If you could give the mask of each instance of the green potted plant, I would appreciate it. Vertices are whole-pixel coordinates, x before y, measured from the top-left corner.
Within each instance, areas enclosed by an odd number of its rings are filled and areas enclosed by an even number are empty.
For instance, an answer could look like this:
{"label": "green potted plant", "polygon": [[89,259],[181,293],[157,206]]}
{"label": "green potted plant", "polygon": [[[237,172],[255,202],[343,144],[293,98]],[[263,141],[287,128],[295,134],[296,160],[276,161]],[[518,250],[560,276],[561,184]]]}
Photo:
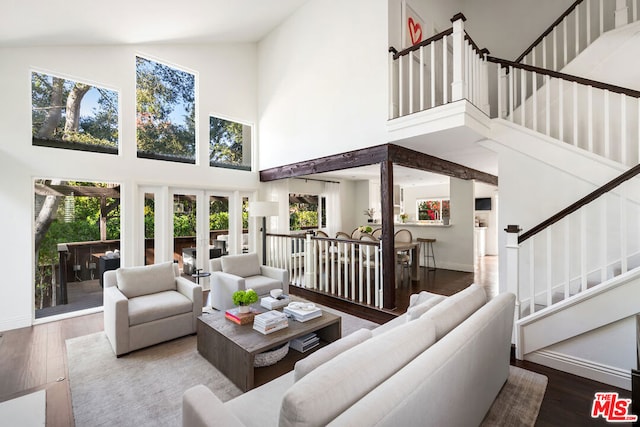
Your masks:
{"label": "green potted plant", "polygon": [[401,222],[405,224],[409,217],[408,214],[404,213],[401,213],[399,217]]}
{"label": "green potted plant", "polygon": [[239,313],[248,313],[250,310],[250,305],[258,301],[258,296],[256,292],[252,289],[248,289],[246,290],[241,290],[234,292],[232,297],[233,303],[239,307]]}

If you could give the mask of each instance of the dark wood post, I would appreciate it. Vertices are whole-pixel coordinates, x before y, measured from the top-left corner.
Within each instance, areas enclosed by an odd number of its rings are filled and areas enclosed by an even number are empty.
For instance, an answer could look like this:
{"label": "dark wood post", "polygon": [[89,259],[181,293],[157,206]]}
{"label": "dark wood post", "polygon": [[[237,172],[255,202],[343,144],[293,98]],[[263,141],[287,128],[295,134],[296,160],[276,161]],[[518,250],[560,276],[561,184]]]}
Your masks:
{"label": "dark wood post", "polygon": [[[59,275],[60,293],[60,297],[58,302],[61,304],[68,304],[67,291],[67,269],[66,256],[68,252],[68,248],[66,244],[58,244],[57,248],[59,255]],[[54,270],[51,274],[55,274]]]}
{"label": "dark wood post", "polygon": [[387,309],[391,309],[395,308],[395,272],[396,256],[394,246],[394,226],[393,217],[394,213],[393,206],[393,162],[389,160],[381,161],[381,206],[382,228],[382,257],[383,279],[383,307]]}

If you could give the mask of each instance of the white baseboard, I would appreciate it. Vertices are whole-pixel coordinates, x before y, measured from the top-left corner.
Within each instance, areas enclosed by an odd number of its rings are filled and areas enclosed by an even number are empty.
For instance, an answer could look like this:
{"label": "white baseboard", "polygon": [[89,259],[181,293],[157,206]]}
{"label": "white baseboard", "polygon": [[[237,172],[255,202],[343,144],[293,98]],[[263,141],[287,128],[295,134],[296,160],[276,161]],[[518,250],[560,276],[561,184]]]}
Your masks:
{"label": "white baseboard", "polygon": [[[528,354],[524,356],[525,360],[556,369],[589,379],[627,390],[631,391],[631,372],[618,368],[560,353],[544,350],[540,350]],[[601,391],[608,391],[604,389]]]}
{"label": "white baseboard", "polygon": [[0,331],[5,331],[27,327],[30,327],[32,324],[32,318],[29,316],[19,316],[17,317],[0,320]]}

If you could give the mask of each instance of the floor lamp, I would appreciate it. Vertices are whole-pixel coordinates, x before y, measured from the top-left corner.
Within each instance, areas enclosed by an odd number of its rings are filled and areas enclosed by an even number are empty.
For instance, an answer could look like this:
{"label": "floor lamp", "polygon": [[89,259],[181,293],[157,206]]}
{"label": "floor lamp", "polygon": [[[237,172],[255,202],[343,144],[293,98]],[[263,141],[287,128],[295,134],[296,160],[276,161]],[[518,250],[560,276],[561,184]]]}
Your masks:
{"label": "floor lamp", "polygon": [[262,226],[261,230],[262,234],[262,245],[263,265],[266,265],[266,235],[267,231],[266,226],[266,218],[273,216],[278,216],[278,212],[279,208],[278,202],[258,201],[254,202],[249,202],[249,215],[252,217],[262,217]]}

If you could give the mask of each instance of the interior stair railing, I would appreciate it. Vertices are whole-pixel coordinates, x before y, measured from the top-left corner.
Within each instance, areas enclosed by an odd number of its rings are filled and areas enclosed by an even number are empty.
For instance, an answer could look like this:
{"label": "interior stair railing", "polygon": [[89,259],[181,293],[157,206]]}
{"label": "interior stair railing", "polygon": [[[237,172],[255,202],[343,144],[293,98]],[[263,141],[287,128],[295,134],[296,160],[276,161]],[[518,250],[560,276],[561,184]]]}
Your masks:
{"label": "interior stair railing", "polygon": [[382,245],[379,241],[375,242],[362,240],[342,239],[315,236],[311,233],[290,235],[268,233],[267,238],[267,265],[287,269],[290,277],[290,285],[310,289],[356,303],[383,309]]}
{"label": "interior stair railing", "polygon": [[640,92],[600,82],[537,67],[487,56],[488,61],[498,64],[498,117],[593,153],[629,166],[637,164],[640,160]]}
{"label": "interior stair railing", "polygon": [[400,52],[390,46],[390,94],[389,118],[394,119],[464,99],[468,100],[488,115],[489,111],[487,56],[488,50],[479,48],[464,30],[465,15],[457,14],[452,19],[452,27]]}
{"label": "interior stair railing", "polygon": [[638,20],[638,11],[640,0],[577,0],[519,56],[515,62],[558,71],[562,70],[565,66],[603,33],[612,29],[617,28]]}
{"label": "interior stair railing", "polygon": [[640,202],[639,198],[640,180],[636,178],[640,171],[640,165],[637,165],[548,219],[522,234],[518,226],[509,226],[506,230],[508,234],[506,259],[507,263],[507,282],[516,284],[516,317],[522,318],[549,307],[606,281],[640,267]]}

